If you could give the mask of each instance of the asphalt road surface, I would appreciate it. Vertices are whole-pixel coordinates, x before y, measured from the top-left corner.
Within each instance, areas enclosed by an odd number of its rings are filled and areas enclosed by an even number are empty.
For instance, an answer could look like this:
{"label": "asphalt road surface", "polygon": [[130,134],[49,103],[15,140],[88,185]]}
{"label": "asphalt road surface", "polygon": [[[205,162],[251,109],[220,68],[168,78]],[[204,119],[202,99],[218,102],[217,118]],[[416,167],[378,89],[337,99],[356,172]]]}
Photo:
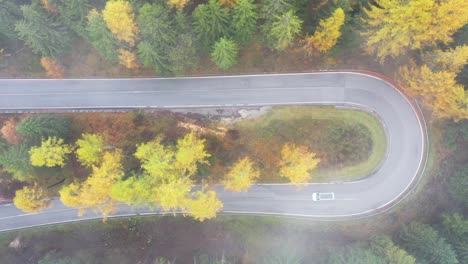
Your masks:
{"label": "asphalt road surface", "polygon": [[[224,205],[222,213],[283,215],[321,219],[337,219],[368,216],[384,209],[398,202],[416,181],[424,166],[425,140],[425,126],[417,107],[394,87],[385,81],[365,74],[346,72],[320,72],[303,74],[265,75],[163,79],[28,80],[0,80],[0,111],[51,109],[59,110],[63,109],[168,108],[276,105],[308,104],[321,105],[351,106],[374,112],[380,119],[386,129],[387,137],[387,155],[380,168],[372,175],[360,181],[343,183],[317,184],[310,184],[300,189],[286,184],[257,184],[246,193],[234,193],[223,190],[222,186],[217,186],[217,191]],[[0,205],[0,231],[100,217],[90,210],[82,217],[78,217],[76,209],[64,207],[59,200],[53,199],[51,207],[43,212],[28,215],[10,204]],[[114,215],[149,214],[157,212],[146,208],[132,208],[122,203]],[[312,198],[312,192],[335,192],[335,200],[314,202]]]}

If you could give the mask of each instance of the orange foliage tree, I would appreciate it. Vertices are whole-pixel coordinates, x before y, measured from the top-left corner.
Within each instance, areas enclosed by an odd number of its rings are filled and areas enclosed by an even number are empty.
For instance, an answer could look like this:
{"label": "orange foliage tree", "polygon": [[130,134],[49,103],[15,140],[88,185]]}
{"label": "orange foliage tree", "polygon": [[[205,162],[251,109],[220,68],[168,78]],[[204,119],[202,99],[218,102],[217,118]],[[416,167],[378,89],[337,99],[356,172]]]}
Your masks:
{"label": "orange foliage tree", "polygon": [[47,57],[42,57],[40,61],[41,66],[46,70],[47,76],[51,77],[52,78],[60,79],[64,77],[64,68],[60,65],[59,65],[57,61],[51,58]]}
{"label": "orange foliage tree", "polygon": [[1,132],[7,143],[12,144],[19,144],[21,140],[21,138],[17,132],[16,129],[16,123],[12,119],[8,119],[10,120],[7,120],[1,129]]}
{"label": "orange foliage tree", "polygon": [[135,53],[124,49],[120,49],[119,52],[119,56],[120,64],[127,68],[128,69],[136,69],[140,67],[137,57]]}

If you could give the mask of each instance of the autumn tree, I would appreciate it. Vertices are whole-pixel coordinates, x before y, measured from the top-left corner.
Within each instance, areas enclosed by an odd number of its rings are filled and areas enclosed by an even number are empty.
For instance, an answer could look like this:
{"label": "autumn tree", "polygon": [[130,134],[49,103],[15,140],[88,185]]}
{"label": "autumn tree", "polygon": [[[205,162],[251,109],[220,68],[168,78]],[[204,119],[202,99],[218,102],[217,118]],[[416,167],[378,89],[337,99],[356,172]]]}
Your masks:
{"label": "autumn tree", "polygon": [[311,178],[311,171],[316,168],[320,161],[320,159],[316,158],[316,154],[308,151],[307,147],[303,146],[298,146],[291,144],[285,144],[281,151],[280,174],[283,177],[288,178],[290,182],[298,186],[302,184],[308,183]]}
{"label": "autumn tree", "polygon": [[295,12],[291,10],[281,15],[277,16],[269,29],[267,36],[271,41],[275,49],[279,50],[283,50],[290,46],[301,30],[302,22],[294,13]]}
{"label": "autumn tree", "polygon": [[197,165],[202,164],[208,164],[207,158],[211,156],[205,151],[206,140],[200,138],[193,132],[187,134],[182,138],[177,141],[177,150],[175,154],[175,165],[176,169],[182,171],[184,175],[190,176],[194,175],[197,170]]}
{"label": "autumn tree", "polygon": [[429,108],[433,111],[434,115],[440,118],[451,118],[455,120],[465,119],[468,118],[468,101],[465,94],[463,86],[456,83],[456,73],[445,71],[433,72],[428,66],[424,65],[420,68],[413,65],[412,67],[404,66],[399,69],[400,82],[407,93],[413,96],[420,98],[423,105]]}
{"label": "autumn tree", "polygon": [[[60,191],[61,200],[66,205],[74,207],[90,207],[97,212],[100,212],[103,216],[104,222],[108,215],[114,211],[115,201],[110,195],[113,186],[117,181],[121,180],[124,174],[121,162],[122,154],[121,150],[115,150],[112,152],[105,152],[102,158],[102,162],[97,166],[93,164],[91,175],[81,184],[74,183],[64,188]],[[83,213],[82,209],[79,213]]]}
{"label": "autumn tree", "polygon": [[27,186],[23,187],[23,189],[16,191],[15,196],[13,200],[14,205],[25,212],[32,213],[44,210],[49,206],[50,202],[47,195],[47,192],[41,188],[36,184],[30,187]]}
{"label": "autumn tree", "polygon": [[128,43],[130,47],[134,47],[138,32],[138,29],[132,7],[128,1],[122,0],[109,0],[106,5],[102,13],[103,18],[111,32],[115,35],[117,39],[124,41]]}
{"label": "autumn tree", "polygon": [[211,55],[213,62],[220,68],[225,70],[230,68],[237,63],[237,60],[239,49],[237,45],[233,40],[223,37],[215,43],[213,47],[213,51]]}
{"label": "autumn tree", "polygon": [[252,184],[253,184],[260,174],[259,169],[255,168],[253,162],[247,157],[245,157],[236,162],[236,163],[230,170],[226,176],[225,180],[223,181],[225,188],[232,191],[241,192],[247,191]]}
{"label": "autumn tree", "polygon": [[221,5],[229,8],[233,8],[237,5],[238,1],[239,0],[219,0],[219,1]]}
{"label": "autumn tree", "polygon": [[55,137],[51,137],[46,140],[42,140],[40,147],[32,147],[29,152],[31,165],[40,167],[44,166],[49,167],[53,167],[58,166],[62,167],[65,165],[66,155],[72,153],[72,148],[68,145],[63,143],[63,139],[59,139]]}
{"label": "autumn tree", "polygon": [[46,72],[47,76],[52,78],[59,79],[63,78],[64,76],[64,69],[57,61],[52,58],[46,57],[42,57],[40,61],[41,66],[46,70]]}
{"label": "autumn tree", "polygon": [[131,51],[124,49],[119,49],[119,60],[120,65],[121,65],[128,69],[136,69],[140,67],[140,65],[137,57],[135,53]]}
{"label": "autumn tree", "polygon": [[441,1],[431,0],[415,0],[403,2],[396,0],[376,0],[369,10],[366,10],[367,18],[363,20],[366,24],[366,31],[362,34],[367,37],[365,45],[368,52],[376,55],[378,59],[382,62],[388,57],[397,57],[404,54],[409,50],[413,50],[420,49],[426,46],[433,46],[440,42],[446,44],[452,41],[452,35],[468,22],[468,2],[464,0],[445,0]]}
{"label": "autumn tree", "polygon": [[332,16],[326,19],[320,20],[319,26],[315,32],[314,35],[306,38],[306,43],[305,48],[310,57],[314,52],[314,50],[318,50],[320,52],[325,52],[329,51],[333,47],[334,47],[338,40],[341,35],[341,28],[345,21],[345,14],[342,8],[338,8],[333,12]]}
{"label": "autumn tree", "polygon": [[6,0],[0,0],[0,36],[2,35],[10,39],[16,39],[17,35],[15,31],[15,23],[20,19],[21,15],[21,11],[14,1]]}
{"label": "autumn tree", "polygon": [[58,13],[58,9],[56,5],[50,1],[48,0],[40,0],[41,4],[46,11],[50,13],[56,14]]}
{"label": "autumn tree", "polygon": [[256,12],[256,7],[252,0],[239,0],[237,4],[234,8],[233,13],[232,30],[235,36],[235,39],[241,42],[246,42],[251,39],[256,30],[257,18],[258,16]]}
{"label": "autumn tree", "polygon": [[21,138],[19,134],[17,133],[16,128],[16,122],[12,119],[10,119],[6,121],[0,131],[1,131],[1,133],[8,144],[18,144],[21,142]]}
{"label": "autumn tree", "polygon": [[221,201],[217,197],[216,192],[212,191],[202,192],[204,191],[199,191],[193,194],[193,198],[188,200],[186,207],[188,213],[194,218],[202,222],[207,219],[210,219],[216,217],[217,212],[221,209],[223,205]]}
{"label": "autumn tree", "polygon": [[104,143],[102,136],[94,134],[83,134],[81,139],[78,139],[76,142],[77,149],[76,150],[76,154],[79,162],[83,165],[89,167],[98,163],[101,159]]}
{"label": "autumn tree", "polygon": [[212,46],[213,43],[222,37],[227,36],[229,32],[229,27],[230,21],[229,10],[221,6],[217,0],[211,0],[206,4],[201,4],[197,6],[193,13],[193,24],[194,30],[200,41],[203,48],[207,49]]}
{"label": "autumn tree", "polygon": [[[165,146],[162,142],[162,137],[157,137],[152,141],[138,145],[135,153],[135,157],[140,160],[143,171],[143,175],[135,175],[123,181],[117,182],[113,188],[112,195],[114,199],[135,205],[157,206],[166,212],[170,211],[185,210],[189,201],[193,183],[191,177],[196,173],[198,164],[206,164],[209,155],[205,150],[205,140],[198,138],[192,132],[177,141],[177,146]],[[210,195],[210,199],[206,198],[209,202],[213,200]],[[211,210],[208,206],[205,210]]]}
{"label": "autumn tree", "polygon": [[461,45],[463,46],[458,46],[454,48],[445,50],[438,50],[426,53],[424,57],[424,60],[429,66],[433,71],[447,71],[456,73],[460,72],[465,65],[468,64],[468,45]]}
{"label": "autumn tree", "polygon": [[176,8],[177,10],[182,11],[189,1],[190,0],[167,0],[167,2],[168,6],[172,8]]}
{"label": "autumn tree", "polygon": [[31,5],[25,5],[21,7],[24,19],[18,22],[15,27],[15,31],[17,31],[19,38],[25,42],[35,53],[39,53],[43,56],[56,58],[68,50],[70,49],[71,37],[69,33],[60,21],[55,16],[45,13],[41,8],[33,4]]}
{"label": "autumn tree", "polygon": [[111,62],[117,62],[119,58],[117,50],[118,49],[117,40],[107,27],[106,23],[100,14],[94,9],[88,14],[88,21],[86,26],[86,30],[89,40],[99,54],[100,55]]}
{"label": "autumn tree", "polygon": [[68,135],[70,123],[70,120],[64,116],[60,115],[46,114],[35,114],[28,118],[21,121],[16,127],[18,134],[23,138],[31,140],[35,142],[39,142],[42,138],[53,137],[62,138],[66,138]]}

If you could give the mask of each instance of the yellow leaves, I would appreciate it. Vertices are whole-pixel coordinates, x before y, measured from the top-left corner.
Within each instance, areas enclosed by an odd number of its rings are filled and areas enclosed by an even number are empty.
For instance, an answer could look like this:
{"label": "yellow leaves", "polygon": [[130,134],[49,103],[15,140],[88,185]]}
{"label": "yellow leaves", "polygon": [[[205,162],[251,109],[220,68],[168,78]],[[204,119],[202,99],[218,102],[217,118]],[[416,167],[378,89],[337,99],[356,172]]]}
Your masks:
{"label": "yellow leaves", "polygon": [[306,43],[305,48],[310,57],[313,54],[315,49],[321,52],[326,52],[334,46],[341,35],[341,28],[345,21],[345,14],[342,8],[337,8],[333,13],[331,17],[320,21],[319,26],[313,36],[306,38]]}
{"label": "yellow leaves", "polygon": [[83,134],[82,139],[78,139],[76,142],[77,147],[76,152],[77,157],[79,162],[84,166],[88,167],[95,164],[100,161],[102,152],[103,144],[103,139],[101,136],[94,134]]}
{"label": "yellow leaves", "polygon": [[290,182],[298,186],[302,184],[308,183],[311,178],[311,170],[315,169],[321,159],[315,158],[316,154],[308,151],[307,147],[303,146],[298,146],[291,144],[287,144],[283,146],[281,151],[280,174],[283,177],[289,178]]}
{"label": "yellow leaves", "polygon": [[180,11],[184,10],[183,9],[189,1],[190,0],[168,0],[168,4],[171,8],[175,8],[174,7]]}
{"label": "yellow leaves", "polygon": [[155,201],[159,207],[160,207],[165,211],[174,211],[178,209],[183,207],[185,203],[187,198],[186,199],[187,194],[191,191],[192,185],[192,181],[187,178],[177,179],[161,184],[155,188],[157,196]]}
{"label": "yellow leaves", "polygon": [[371,6],[371,9],[366,11],[368,18],[364,20],[367,25],[367,30],[363,35],[367,36],[366,45],[366,50],[370,53],[375,53],[382,63],[386,57],[397,57],[406,53],[408,49],[419,49],[425,46],[435,45],[439,41],[445,43],[452,41],[452,34],[468,22],[468,2],[463,0],[447,0],[443,1],[427,0],[418,0],[406,1],[406,4],[402,4],[400,0],[377,0],[375,5]]}
{"label": "yellow leaves", "polygon": [[459,120],[468,118],[468,101],[465,94],[463,86],[458,84],[455,79],[456,77],[456,72],[445,71],[433,72],[427,65],[423,65],[420,69],[413,65],[412,67],[405,66],[400,68],[399,71],[400,81],[406,92],[413,96],[421,97],[421,101],[424,106],[432,109],[434,115],[440,118],[451,118],[455,120]]}
{"label": "yellow leaves", "polygon": [[123,49],[119,49],[119,58],[120,64],[128,69],[136,69],[140,67],[140,65],[138,61],[138,59],[135,53],[131,51]]}
{"label": "yellow leaves", "polygon": [[237,162],[231,169],[227,175],[224,184],[226,189],[239,192],[240,191],[247,191],[251,184],[259,177],[260,173],[253,165],[252,161],[247,157],[245,157]]}
{"label": "yellow leaves", "polygon": [[208,164],[207,158],[211,156],[205,151],[205,146],[206,140],[197,137],[193,131],[177,141],[177,152],[175,156],[176,160],[176,167],[181,169],[185,171],[187,175],[191,176],[196,172],[197,168],[197,163],[204,164]]}
{"label": "yellow leaves", "polygon": [[120,40],[124,41],[128,43],[130,47],[134,46],[138,31],[138,29],[135,20],[135,16],[133,12],[132,8],[129,2],[122,0],[111,0],[106,3],[106,6],[102,12],[103,18],[111,32]]}
{"label": "yellow leaves", "polygon": [[72,148],[68,145],[63,143],[63,139],[58,139],[55,137],[51,137],[46,140],[41,142],[41,147],[32,147],[29,152],[30,154],[30,161],[33,166],[37,166],[39,167],[43,166],[52,167],[58,166],[62,167],[65,165],[65,161],[66,155],[72,153]]}
{"label": "yellow leaves", "polygon": [[46,70],[46,72],[47,76],[53,78],[60,79],[64,77],[64,69],[60,64],[59,66],[58,62],[51,58],[46,57],[42,57],[40,61],[41,66]]}
{"label": "yellow leaves", "polygon": [[92,166],[92,173],[83,183],[78,185],[74,183],[64,188],[60,191],[61,199],[64,204],[75,207],[79,206],[86,207],[91,207],[95,210],[101,212],[105,220],[109,214],[113,212],[115,202],[110,195],[114,184],[122,178],[124,174],[121,162],[122,153],[120,149],[113,152],[106,152],[103,156],[101,164],[98,166]]}
{"label": "yellow leaves", "polygon": [[465,64],[468,64],[468,45],[464,45],[462,46],[458,46],[453,49],[449,49],[445,51],[437,50],[426,56],[427,58],[427,62],[430,63],[432,69],[442,70],[449,71],[457,73],[463,68]]}
{"label": "yellow leaves", "polygon": [[148,174],[155,178],[160,179],[165,179],[174,175],[168,172],[173,169],[174,155],[175,155],[173,149],[167,148],[161,143],[162,139],[161,137],[158,137],[152,141],[143,144],[137,145],[137,150],[134,155],[141,161],[141,166],[144,171]]}
{"label": "yellow leaves", "polygon": [[197,220],[202,221],[206,219],[210,219],[215,217],[217,213],[223,206],[222,202],[217,198],[216,192],[212,191],[203,192],[199,191],[194,194],[194,199],[189,199],[187,202],[187,211],[191,216]]}
{"label": "yellow leaves", "polygon": [[13,201],[16,207],[26,212],[31,213],[40,211],[45,209],[49,206],[50,202],[45,191],[36,185],[32,187],[23,187],[23,189],[16,191]]}

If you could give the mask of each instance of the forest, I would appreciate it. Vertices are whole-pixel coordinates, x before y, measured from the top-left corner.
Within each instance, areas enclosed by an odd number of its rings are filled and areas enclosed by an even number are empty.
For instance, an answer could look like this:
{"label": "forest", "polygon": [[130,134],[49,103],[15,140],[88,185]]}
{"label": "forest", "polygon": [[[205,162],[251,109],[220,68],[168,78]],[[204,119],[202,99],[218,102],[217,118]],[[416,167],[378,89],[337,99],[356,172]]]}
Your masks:
{"label": "forest", "polygon": [[[226,255],[231,263],[468,263],[468,219],[466,215],[468,196],[468,92],[468,0],[208,0],[15,0],[0,0],[0,77],[5,78],[49,78],[173,76],[279,72],[297,72],[338,69],[372,70],[394,79],[406,94],[418,100],[429,123],[430,157],[425,178],[411,199],[387,215],[356,223],[316,226],[327,229],[321,233],[304,227],[284,228],[285,223],[258,219],[209,220],[206,225],[226,230],[226,237],[233,237],[236,251],[215,251],[217,256],[195,263],[220,263],[217,257]],[[265,180],[290,182],[299,185],[312,179],[320,169],[356,164],[368,158],[372,129],[355,124],[331,121],[330,129],[316,132],[321,144],[316,141],[301,142],[287,136],[295,130],[279,130],[273,125],[260,132],[246,127],[221,131],[212,123],[187,122],[187,115],[135,113],[123,113],[2,115],[0,146],[1,194],[26,212],[36,212],[49,207],[49,198],[56,195],[70,207],[89,207],[106,216],[112,212],[117,201],[138,205],[159,206],[166,211],[181,210],[199,221],[214,218],[223,205],[209,185],[220,182],[233,191],[246,191],[252,182]],[[319,253],[307,244],[321,246],[308,237],[303,237],[305,246],[292,243],[296,250],[271,255],[258,239],[262,238],[279,247],[283,243],[267,233],[277,228],[275,235],[297,237],[345,234],[345,243],[325,245]],[[147,250],[157,248],[164,243],[145,236],[144,232],[134,236],[135,229],[154,228],[148,223],[124,224],[117,222],[115,226],[129,242],[147,243]],[[72,253],[68,256],[49,248],[28,253],[32,260],[53,263],[99,263],[97,259],[86,261]],[[142,263],[179,263],[173,255],[149,255]],[[275,155],[268,151],[268,142],[259,141],[265,134],[275,140]],[[34,234],[27,237],[32,243],[49,235]],[[192,193],[191,184],[206,184],[206,188]],[[348,145],[342,146],[343,133],[352,138]],[[13,253],[4,251],[1,256],[16,261]],[[349,155],[349,150],[358,151],[361,155]],[[112,250],[119,250],[122,245],[113,245]],[[273,132],[282,132],[279,137],[271,136]],[[261,223],[268,228],[261,228],[253,223]],[[252,257],[240,259],[239,254]],[[201,228],[202,224],[189,222]],[[25,250],[37,250],[32,246]]]}

